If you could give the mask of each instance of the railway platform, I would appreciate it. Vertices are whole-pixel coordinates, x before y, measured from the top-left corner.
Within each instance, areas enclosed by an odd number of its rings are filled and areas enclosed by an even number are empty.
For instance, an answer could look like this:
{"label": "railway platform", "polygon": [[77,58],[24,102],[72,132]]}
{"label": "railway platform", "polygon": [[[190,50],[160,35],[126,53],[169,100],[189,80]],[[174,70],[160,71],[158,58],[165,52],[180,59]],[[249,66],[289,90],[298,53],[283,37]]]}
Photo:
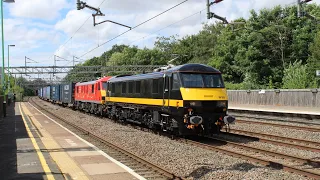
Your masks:
{"label": "railway platform", "polygon": [[230,103],[229,105],[229,109],[231,110],[246,111],[267,112],[278,113],[288,114],[292,114],[309,115],[320,116],[320,106],[319,108],[315,107],[306,107],[286,106],[279,106],[267,105],[263,105],[243,104],[234,104]]}
{"label": "railway platform", "polygon": [[27,103],[16,103],[8,107],[7,117],[0,119],[0,169],[1,179],[78,179],[101,179],[105,180],[112,179],[130,180],[137,179],[144,179],[128,167],[117,161],[103,152],[93,145],[86,141]]}

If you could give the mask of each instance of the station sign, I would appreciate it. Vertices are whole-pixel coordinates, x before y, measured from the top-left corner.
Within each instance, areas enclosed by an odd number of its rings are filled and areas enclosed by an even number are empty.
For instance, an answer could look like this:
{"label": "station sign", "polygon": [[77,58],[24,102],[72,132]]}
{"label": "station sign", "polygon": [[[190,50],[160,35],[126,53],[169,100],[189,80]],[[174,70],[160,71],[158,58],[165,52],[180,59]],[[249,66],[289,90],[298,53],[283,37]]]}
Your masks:
{"label": "station sign", "polygon": [[320,78],[320,70],[317,70],[316,72],[316,76],[319,76]]}

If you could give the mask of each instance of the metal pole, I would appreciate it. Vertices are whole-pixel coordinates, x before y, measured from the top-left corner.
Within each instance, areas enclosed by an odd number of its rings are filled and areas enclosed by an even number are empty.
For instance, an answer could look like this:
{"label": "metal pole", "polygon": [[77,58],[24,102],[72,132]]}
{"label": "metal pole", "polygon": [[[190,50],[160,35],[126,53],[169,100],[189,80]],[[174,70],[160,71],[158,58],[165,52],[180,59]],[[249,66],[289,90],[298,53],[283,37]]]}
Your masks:
{"label": "metal pole", "polygon": [[4,62],[4,34],[3,15],[4,17],[3,8],[3,0],[0,0],[1,12],[1,23],[2,39],[2,74],[1,81],[3,93],[2,92],[3,98],[3,116],[6,117],[6,104],[5,89],[6,89],[5,86],[4,80],[5,76],[4,78],[5,74],[4,71],[5,67]]}
{"label": "metal pole", "polygon": [[4,63],[4,31],[3,27],[4,29],[3,22],[3,0],[0,0],[1,2],[0,1],[1,6],[0,4],[1,8],[1,23],[2,39],[2,73],[1,82],[3,89],[3,97],[5,98],[5,88],[4,77],[5,79],[4,74],[5,74],[4,71],[5,66]]}
{"label": "metal pole", "polygon": [[54,62],[53,75],[54,75],[56,64],[56,55],[54,55]]}
{"label": "metal pole", "polygon": [[8,66],[7,64],[8,68],[8,95],[10,92],[10,77],[9,66],[10,68],[9,63],[9,51],[10,45],[8,45]]}
{"label": "metal pole", "polygon": [[301,17],[301,0],[297,0],[297,16],[300,17]]}
{"label": "metal pole", "polygon": [[210,19],[210,4],[209,0],[207,0],[207,19]]}
{"label": "metal pole", "polygon": [[26,66],[27,62],[26,61],[27,57],[25,55],[25,74],[26,72]]}

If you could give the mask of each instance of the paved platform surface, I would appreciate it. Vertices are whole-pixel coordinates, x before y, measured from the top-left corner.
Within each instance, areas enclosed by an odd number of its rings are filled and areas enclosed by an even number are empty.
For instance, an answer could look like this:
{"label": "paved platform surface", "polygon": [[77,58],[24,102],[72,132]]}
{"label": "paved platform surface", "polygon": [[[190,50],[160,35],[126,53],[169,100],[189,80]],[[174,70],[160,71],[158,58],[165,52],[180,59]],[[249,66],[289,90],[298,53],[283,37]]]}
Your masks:
{"label": "paved platform surface", "polygon": [[[27,128],[25,126],[32,127],[31,121],[24,121],[20,112],[18,105],[13,103],[7,108],[7,116],[0,119],[0,179],[52,179],[54,176],[54,179],[65,179],[63,175],[50,156],[48,152],[41,152],[45,148],[38,136],[33,136],[33,138],[30,138],[30,134],[34,135],[36,134],[33,128]],[[34,147],[34,142],[37,142],[37,148]],[[45,171],[43,166],[46,166]],[[46,170],[49,168],[50,172]]]}
{"label": "paved platform surface", "polygon": [[261,105],[243,104],[234,104],[230,103],[229,105],[229,109],[232,110],[242,110],[253,111],[272,112],[283,113],[296,114],[315,115],[320,115],[320,108],[304,107],[285,106],[279,106],[265,105]]}
{"label": "paved platform surface", "polygon": [[144,179],[132,170],[109,156],[91,144],[76,135],[50,118],[43,114],[28,103],[17,103],[12,105],[9,109],[7,117],[0,120],[0,179],[78,179],[76,180],[87,179],[109,180],[118,179],[123,180]]}

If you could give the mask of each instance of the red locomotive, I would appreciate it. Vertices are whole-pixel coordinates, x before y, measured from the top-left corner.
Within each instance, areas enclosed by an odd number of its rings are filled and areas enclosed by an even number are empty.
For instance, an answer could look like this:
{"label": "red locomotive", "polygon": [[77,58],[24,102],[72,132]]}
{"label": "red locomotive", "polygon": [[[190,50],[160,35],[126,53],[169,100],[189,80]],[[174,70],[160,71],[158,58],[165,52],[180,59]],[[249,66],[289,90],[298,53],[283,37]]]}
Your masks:
{"label": "red locomotive", "polygon": [[98,80],[86,82],[76,83],[75,88],[75,92],[74,107],[77,109],[96,114],[100,114],[103,115],[103,111],[102,107],[105,102],[106,98],[107,81],[111,78],[111,76],[107,76]]}

